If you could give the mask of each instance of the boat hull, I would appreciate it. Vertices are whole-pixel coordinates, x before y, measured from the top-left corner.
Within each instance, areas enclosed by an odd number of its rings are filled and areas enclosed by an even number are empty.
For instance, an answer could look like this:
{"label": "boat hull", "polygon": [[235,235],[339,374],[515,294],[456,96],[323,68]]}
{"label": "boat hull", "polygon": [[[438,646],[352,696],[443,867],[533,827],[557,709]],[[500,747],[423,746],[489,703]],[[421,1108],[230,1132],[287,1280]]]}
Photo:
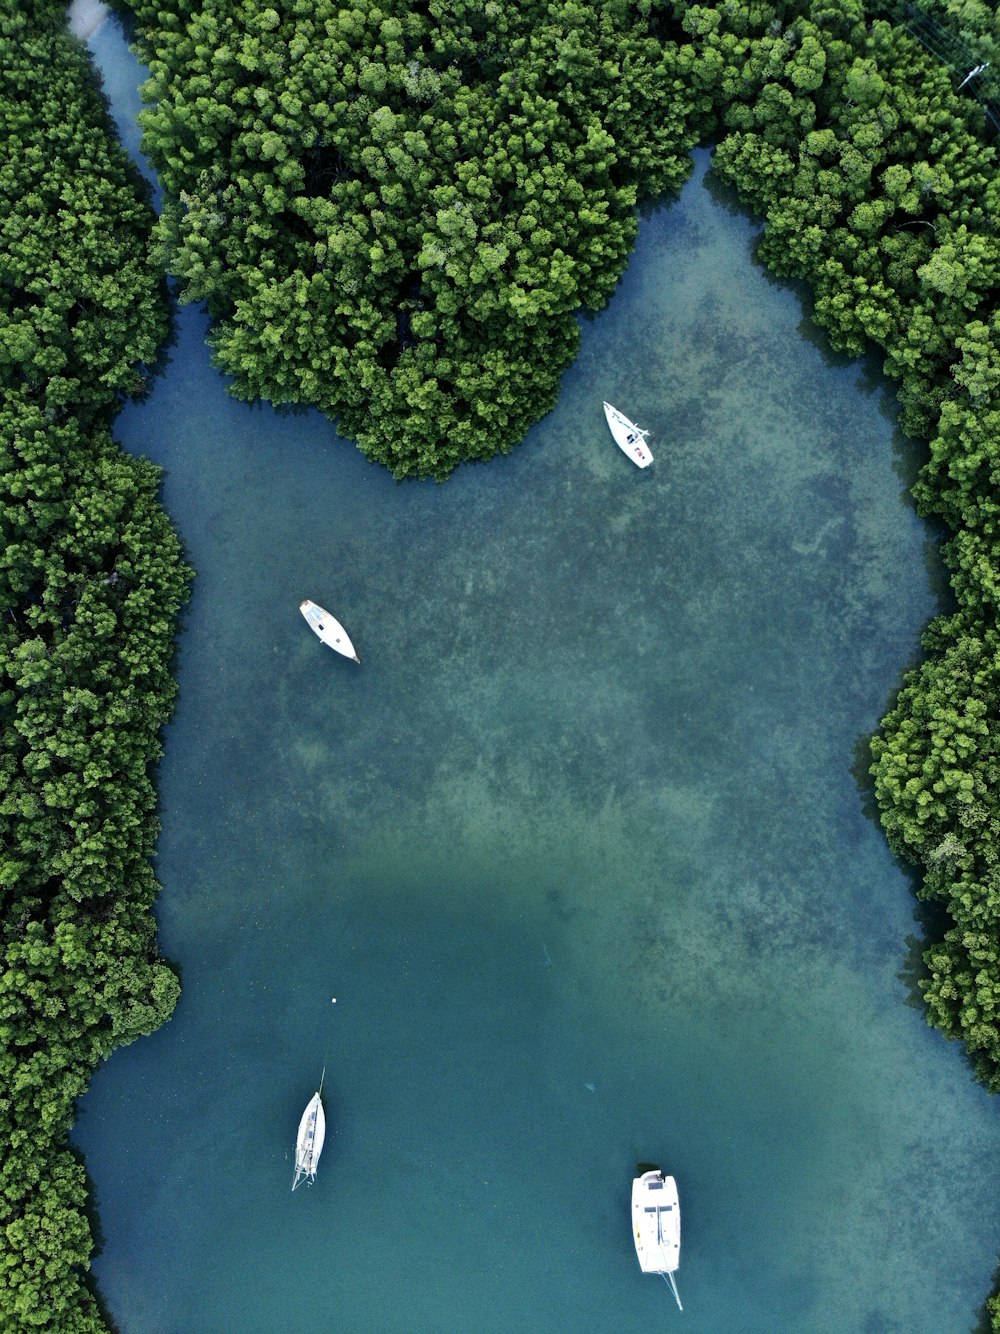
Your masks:
{"label": "boat hull", "polygon": [[305,1179],[310,1185],[315,1179],[318,1163],[325,1139],[325,1116],[320,1093],[316,1092],[307,1105],[300,1119],[296,1141],[295,1173],[292,1187],[293,1191]]}
{"label": "boat hull", "polygon": [[603,405],[609,428],[615,441],[626,455],[640,468],[645,468],[653,461],[653,457],[645,443],[645,432],[605,400]]}
{"label": "boat hull", "polygon": [[300,603],[300,610],[310,627],[322,642],[335,651],[359,663],[360,659],[346,631],[339,621],[323,608],[308,599]]}
{"label": "boat hull", "polygon": [[632,1213],[633,1235],[638,1260],[643,1273],[671,1275],[679,1268],[680,1248],[680,1210],[676,1180],[655,1168],[634,1179],[632,1185]]}

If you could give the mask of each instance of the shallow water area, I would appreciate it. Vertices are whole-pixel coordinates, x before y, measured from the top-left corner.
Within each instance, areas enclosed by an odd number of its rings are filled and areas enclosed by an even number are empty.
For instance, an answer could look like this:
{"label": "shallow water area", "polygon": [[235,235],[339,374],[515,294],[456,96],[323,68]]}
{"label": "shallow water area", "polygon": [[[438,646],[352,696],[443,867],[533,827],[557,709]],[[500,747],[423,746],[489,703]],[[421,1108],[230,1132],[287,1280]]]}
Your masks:
{"label": "shallow water area", "polygon": [[[682,1321],[686,1331],[954,1331],[973,1327],[996,1265],[1000,1136],[995,1107],[910,1002],[914,902],[853,777],[856,744],[875,727],[934,607],[934,550],[904,491],[919,454],[895,429],[891,396],[869,364],[841,364],[804,325],[801,299],[752,263],[755,229],[707,173],[706,152],[679,200],[647,218],[613,305],[582,327],[582,346],[556,408],[509,458],[461,470],[444,486],[393,483],[314,414],[283,415],[233,402],[207,360],[204,317],[184,310],[168,368],[148,399],[119,418],[118,438],[166,467],[164,498],[199,573],[179,653],[181,700],[161,768],[161,947],[182,968],[183,1000],[167,1028],[115,1056],[97,1075],[77,1122],[105,1238],[93,1273],[125,1334],[198,1331],[638,1331]],[[629,1186],[637,1161],[658,1161],[678,1178],[684,1223],[679,1278],[683,1317],[662,1283],[639,1274],[629,1230]],[[328,1135],[315,1186],[290,1193],[295,1126],[324,1069]],[[613,446],[600,405],[605,397],[652,431],[653,466],[640,472]],[[355,640],[360,668],[319,645],[297,611],[304,596],[330,607]],[[134,88],[138,74],[111,22],[95,47],[111,87]]]}
{"label": "shallow water area", "polygon": [[85,41],[93,38],[109,17],[108,7],[100,0],[72,0],[68,7],[67,18],[68,26],[74,35]]}

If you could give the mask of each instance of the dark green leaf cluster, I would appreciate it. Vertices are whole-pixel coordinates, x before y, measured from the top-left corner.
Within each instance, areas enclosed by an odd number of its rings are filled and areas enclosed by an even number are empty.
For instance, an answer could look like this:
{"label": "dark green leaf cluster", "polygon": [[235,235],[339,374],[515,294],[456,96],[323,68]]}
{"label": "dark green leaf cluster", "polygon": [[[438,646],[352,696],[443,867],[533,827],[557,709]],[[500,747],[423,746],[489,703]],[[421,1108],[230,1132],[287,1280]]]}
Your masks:
{"label": "dark green leaf cluster", "polygon": [[443,478],[459,463],[509,450],[555,401],[560,375],[578,347],[577,311],[600,308],[615,287],[636,234],[636,196],[676,188],[688,170],[687,154],[710,103],[690,82],[685,49],[650,34],[649,20],[618,0],[529,3],[511,0],[416,4],[399,0],[354,9],[326,0],[260,6],[253,0],[134,0],[142,49],[152,71],[145,89],[144,146],[158,168],[167,199],[159,229],[159,252],[186,300],[204,300],[217,320],[212,338],[216,359],[240,397],[318,406],[395,475]]}
{"label": "dark green leaf cluster", "polygon": [[0,124],[3,130],[0,272],[0,1048],[0,1329],[86,1331],[104,1328],[94,1298],[82,1281],[91,1252],[84,1170],[65,1144],[75,1099],[84,1092],[98,1060],[167,1019],[177,998],[178,980],[158,956],[151,910],[156,888],[150,862],[157,826],[151,767],[160,753],[159,733],[176,693],[170,671],[175,625],[190,577],[158,497],[158,469],[121,453],[107,431],[121,397],[137,388],[168,327],[163,284],[148,256],[152,215],[126,157],[111,139],[104,106],[83,53],[68,36],[61,4],[23,4],[0,14]]}
{"label": "dark green leaf cluster", "polygon": [[930,976],[924,988],[931,1021],[950,1036],[962,1037],[972,1055],[978,1074],[992,1091],[1000,1091],[1000,829],[996,794],[1000,777],[1000,737],[996,723],[1000,684],[1000,634],[996,626],[963,613],[933,622],[924,639],[929,655],[921,668],[910,674],[873,747],[877,788],[889,841],[896,851],[925,867],[922,895],[945,905],[952,926],[925,954]]}
{"label": "dark green leaf cluster", "polygon": [[[5,201],[0,223],[0,394],[23,390],[28,400],[44,407],[53,421],[70,413],[107,414],[123,396],[142,388],[142,366],[153,361],[166,333],[166,310],[160,295],[163,280],[148,256],[149,211],[133,167],[108,137],[103,100],[88,65],[77,55],[67,64],[68,38],[60,31],[65,18],[60,6],[7,6],[0,20],[0,37],[6,54],[0,69],[0,198]],[[51,16],[46,26],[35,23],[29,15],[34,7]],[[53,76],[44,83],[44,105],[39,105],[40,70]]]}
{"label": "dark green leaf cluster", "polygon": [[[177,541],[157,500],[158,474],[153,465],[126,457],[100,428],[46,422],[44,410],[12,395],[0,409],[0,505],[7,544],[0,563],[0,725],[4,731],[0,768],[0,1139],[8,1148],[0,1162],[0,1215],[7,1237],[0,1280],[0,1326],[64,1329],[76,1306],[90,1307],[75,1273],[88,1254],[81,1174],[64,1149],[74,1098],[85,1092],[93,1067],[117,1046],[156,1028],[170,1014],[177,995],[176,975],[158,959],[151,908],[157,887],[149,864],[157,829],[150,765],[159,755],[158,735],[175,695],[169,670],[175,620],[188,583]],[[45,1229],[31,1221],[39,1215],[52,1219]]]}
{"label": "dark green leaf cluster", "polygon": [[786,28],[772,22],[765,36],[738,58],[745,100],[727,105],[722,116],[728,132],[716,153],[716,168],[736,184],[747,203],[768,220],[759,254],[776,273],[808,281],[815,292],[815,316],[836,347],[856,355],[873,343],[885,350],[885,372],[901,384],[902,425],[913,434],[930,436],[951,383],[948,371],[969,321],[987,315],[996,296],[1000,250],[994,225],[995,155],[967,120],[971,106],[953,95],[946,72],[901,30],[881,21],[866,26],[858,0],[844,0],[831,23],[824,2]]}

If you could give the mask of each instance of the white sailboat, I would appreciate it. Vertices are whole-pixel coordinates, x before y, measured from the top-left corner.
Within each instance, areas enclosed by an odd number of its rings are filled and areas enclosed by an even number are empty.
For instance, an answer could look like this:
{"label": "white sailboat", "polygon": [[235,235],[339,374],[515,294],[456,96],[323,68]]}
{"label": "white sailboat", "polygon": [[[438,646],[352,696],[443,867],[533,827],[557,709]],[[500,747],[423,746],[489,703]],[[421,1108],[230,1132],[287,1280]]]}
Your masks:
{"label": "white sailboat", "polygon": [[633,1179],[631,1200],[633,1234],[637,1256],[643,1273],[659,1274],[671,1288],[679,1308],[683,1310],[674,1275],[679,1266],[680,1244],[680,1205],[675,1179],[654,1168]]}
{"label": "white sailboat", "polygon": [[653,461],[653,457],[645,443],[645,439],[649,432],[639,427],[612,405],[605,400],[603,405],[607,421],[613,437],[621,449],[639,468],[645,468]]}
{"label": "white sailboat", "polygon": [[316,1171],[325,1138],[325,1115],[321,1099],[324,1071],[319,1088],[307,1104],[299,1123],[296,1141],[295,1166],[292,1189],[294,1191],[304,1178],[309,1185],[315,1181]]}
{"label": "white sailboat", "polygon": [[360,664],[360,659],[348,635],[339,621],[327,611],[307,598],[300,603],[300,610],[309,625],[324,644]]}

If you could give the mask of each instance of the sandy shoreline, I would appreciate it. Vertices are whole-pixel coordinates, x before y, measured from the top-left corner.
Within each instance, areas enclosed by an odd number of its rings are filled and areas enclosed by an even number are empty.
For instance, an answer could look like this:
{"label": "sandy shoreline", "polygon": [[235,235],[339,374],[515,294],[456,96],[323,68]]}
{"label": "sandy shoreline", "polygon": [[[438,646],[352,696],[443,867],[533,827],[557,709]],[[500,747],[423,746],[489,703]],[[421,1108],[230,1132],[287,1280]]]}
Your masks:
{"label": "sandy shoreline", "polygon": [[72,0],[68,13],[68,21],[71,32],[85,41],[99,29],[109,16],[109,10],[102,0]]}

